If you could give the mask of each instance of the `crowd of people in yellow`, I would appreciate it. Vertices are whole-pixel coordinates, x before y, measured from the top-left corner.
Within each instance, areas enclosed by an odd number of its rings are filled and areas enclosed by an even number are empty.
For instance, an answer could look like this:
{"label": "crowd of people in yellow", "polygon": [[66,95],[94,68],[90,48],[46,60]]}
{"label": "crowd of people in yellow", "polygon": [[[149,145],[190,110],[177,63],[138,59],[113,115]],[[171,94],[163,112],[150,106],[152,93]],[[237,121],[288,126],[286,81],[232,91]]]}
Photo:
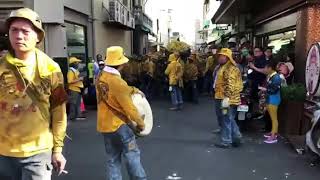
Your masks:
{"label": "crowd of people in yellow", "polygon": [[[69,102],[69,120],[76,120],[80,118],[81,90],[84,86],[83,80],[78,69],[80,60],[75,57],[69,57],[69,63],[70,67],[67,76],[67,88],[59,65],[36,47],[44,39],[45,35],[40,18],[37,13],[27,8],[22,8],[12,12],[6,22],[10,43],[10,50],[0,59],[0,178],[5,179],[28,180],[50,180],[53,168],[60,174],[69,172],[64,170],[66,161],[62,153],[67,125],[67,116],[66,103]],[[191,101],[198,104],[198,94],[200,85],[207,93],[212,93],[213,82],[216,82],[215,98],[231,110],[227,114],[229,121],[227,130],[222,133],[222,141],[229,144],[234,143],[232,139],[240,139],[241,135],[235,126],[234,119],[234,108],[238,103],[242,84],[240,72],[236,67],[230,49],[223,49],[218,53],[219,57],[218,61],[222,70],[218,71],[216,81],[212,75],[217,65],[211,52],[200,58],[198,54],[192,53],[185,55],[174,51],[167,59],[161,61],[150,54],[146,56],[143,62],[134,66],[124,54],[122,47],[114,46],[106,49],[106,58],[99,64],[99,72],[94,79],[97,95],[98,116],[97,121],[97,131],[103,135],[105,148],[107,156],[107,163],[109,179],[122,179],[121,172],[121,158],[123,157],[127,160],[128,172],[131,179],[146,180],[146,174],[140,160],[140,151],[137,145],[135,133],[129,125],[131,122],[135,122],[137,132],[144,130],[145,126],[143,119],[139,114],[131,99],[131,95],[137,93],[148,98],[152,97],[153,85],[158,81],[164,82],[164,86],[171,96],[172,106],[170,110],[182,110],[184,102],[182,87],[185,93],[190,93]],[[135,80],[140,80],[142,91],[133,86]],[[229,99],[222,95],[227,94]]]}

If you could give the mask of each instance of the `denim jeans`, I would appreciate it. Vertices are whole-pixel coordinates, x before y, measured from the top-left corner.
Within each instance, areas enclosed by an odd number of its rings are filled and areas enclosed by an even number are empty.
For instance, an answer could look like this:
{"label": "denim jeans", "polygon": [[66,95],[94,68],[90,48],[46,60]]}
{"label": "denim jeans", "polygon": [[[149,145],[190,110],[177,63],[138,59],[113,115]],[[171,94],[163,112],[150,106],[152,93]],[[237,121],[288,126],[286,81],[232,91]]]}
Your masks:
{"label": "denim jeans", "polygon": [[188,81],[186,84],[186,91],[187,91],[186,95],[189,96],[189,100],[190,100],[195,103],[198,103],[198,96],[197,81],[195,80],[190,80],[192,81]]}
{"label": "denim jeans", "polygon": [[51,163],[52,152],[46,152],[46,153],[42,153],[37,155],[25,158],[20,158],[1,156],[0,154],[0,179],[3,180],[50,180],[51,178],[52,171],[53,167]]}
{"label": "denim jeans", "polygon": [[209,71],[208,71],[205,76],[204,79],[204,88],[206,93],[212,94],[213,90],[213,72]]}
{"label": "denim jeans", "polygon": [[152,98],[152,94],[153,86],[152,88],[153,82],[153,77],[149,76],[151,75],[145,74],[143,76],[143,81],[141,85],[141,89],[144,93],[146,95],[147,99],[151,99]]}
{"label": "denim jeans", "polygon": [[[239,141],[242,137],[241,133],[237,124],[235,120],[235,117],[237,113],[237,106],[233,105],[231,105],[228,110],[227,114],[222,114],[223,116],[222,126],[221,137],[221,142],[224,144],[232,144],[235,140]],[[220,111],[222,111],[221,108]]]}
{"label": "denim jeans", "polygon": [[69,102],[70,106],[69,119],[72,120],[73,120],[79,117],[80,115],[80,113],[81,109],[80,111],[81,99],[81,93],[75,91],[71,91],[70,89],[69,96]]}
{"label": "denim jeans", "polygon": [[222,100],[216,99],[214,101],[215,109],[217,120],[219,127],[220,128],[222,128],[223,123],[222,125],[222,123],[224,119],[224,116],[222,112],[221,107]]}
{"label": "denim jeans", "polygon": [[183,104],[183,100],[181,88],[177,86],[171,86],[172,88],[171,93],[171,97],[172,105],[176,107],[178,107],[178,106]]}
{"label": "denim jeans", "polygon": [[112,133],[107,133],[103,134],[104,138],[105,147],[107,156],[107,160],[108,180],[122,180],[121,167],[121,162],[123,157],[126,161],[126,163],[130,180],[146,180],[146,174],[140,160],[140,151],[137,145],[134,133],[127,125],[122,125],[116,132]]}

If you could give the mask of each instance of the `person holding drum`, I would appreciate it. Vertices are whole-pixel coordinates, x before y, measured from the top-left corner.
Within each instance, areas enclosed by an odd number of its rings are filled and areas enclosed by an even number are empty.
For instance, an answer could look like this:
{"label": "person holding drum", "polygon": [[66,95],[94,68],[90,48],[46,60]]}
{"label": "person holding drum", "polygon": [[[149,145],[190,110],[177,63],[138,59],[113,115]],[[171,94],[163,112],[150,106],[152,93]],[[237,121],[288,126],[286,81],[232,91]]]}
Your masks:
{"label": "person holding drum", "polygon": [[100,74],[97,80],[96,87],[97,92],[98,108],[97,130],[103,135],[107,156],[107,160],[108,178],[111,180],[122,180],[121,169],[121,160],[123,156],[127,162],[127,168],[130,178],[130,179],[141,180],[146,180],[146,174],[140,160],[140,151],[136,142],[135,133],[139,133],[145,129],[145,124],[144,122],[145,116],[140,114],[131,97],[136,94],[140,94],[144,96],[142,92],[135,88],[127,85],[127,84],[121,77],[120,73],[125,64],[129,62],[128,58],[124,56],[123,48],[116,46],[107,49],[106,66]]}

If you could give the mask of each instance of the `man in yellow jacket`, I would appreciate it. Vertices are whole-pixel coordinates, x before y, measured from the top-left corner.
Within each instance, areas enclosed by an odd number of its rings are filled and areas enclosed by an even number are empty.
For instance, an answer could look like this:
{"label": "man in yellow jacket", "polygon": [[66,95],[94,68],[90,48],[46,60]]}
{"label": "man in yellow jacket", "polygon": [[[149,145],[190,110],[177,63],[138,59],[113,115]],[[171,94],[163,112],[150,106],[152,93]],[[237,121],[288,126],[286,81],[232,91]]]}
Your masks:
{"label": "man in yellow jacket", "polygon": [[67,76],[68,83],[69,97],[69,120],[73,121],[78,120],[82,120],[86,118],[80,116],[80,112],[81,112],[80,108],[82,96],[81,98],[81,89],[84,88],[83,81],[83,77],[80,77],[80,73],[78,69],[79,64],[81,61],[82,60],[75,58],[77,57],[70,57],[69,60],[69,70]]}
{"label": "man in yellow jacket", "polygon": [[184,72],[184,79],[186,86],[186,91],[185,91],[187,95],[193,103],[197,104],[198,102],[198,96],[197,81],[199,73],[198,70],[196,63],[195,65],[195,61],[193,58],[189,58],[188,61],[189,62],[185,65]]}
{"label": "man in yellow jacket", "polygon": [[152,98],[152,88],[154,77],[155,69],[155,65],[153,61],[152,61],[150,56],[146,56],[145,58],[146,58],[142,65],[142,89],[144,93],[145,93],[147,98],[150,99]]}
{"label": "man in yellow jacket", "polygon": [[206,63],[206,66],[204,74],[205,74],[204,82],[204,86],[205,92],[211,95],[212,95],[213,89],[213,74],[214,70],[218,63],[217,64],[217,60],[215,60],[215,53],[214,55],[211,51],[210,53],[209,51],[208,56]]}
{"label": "man in yellow jacket", "polygon": [[122,48],[115,46],[107,49],[106,65],[98,78],[96,85],[98,105],[98,110],[97,131],[103,134],[107,157],[107,163],[108,175],[110,180],[122,180],[121,169],[121,160],[123,156],[126,159],[128,167],[127,167],[130,179],[141,180],[146,180],[146,175],[143,167],[140,161],[140,151],[137,145],[134,132],[131,129],[128,124],[136,122],[138,131],[142,131],[145,127],[143,119],[142,119],[132,101],[131,96],[136,93],[140,93],[143,95],[138,89],[128,86],[126,82],[121,77],[120,73],[124,67],[125,64],[129,62],[128,58],[124,56]]}
{"label": "man in yellow jacket", "polygon": [[53,167],[61,173],[65,172],[64,169],[66,161],[62,153],[67,124],[66,105],[67,95],[64,89],[64,80],[59,65],[36,47],[44,38],[44,31],[39,17],[36,12],[26,8],[22,8],[11,12],[10,16],[6,21],[11,47],[10,51],[0,60],[0,177],[7,177],[3,179],[30,180],[39,180],[50,179]]}
{"label": "man in yellow jacket", "polygon": [[218,121],[221,122],[221,142],[216,144],[217,147],[222,148],[229,148],[232,146],[236,147],[240,145],[242,136],[236,123],[235,118],[237,111],[237,107],[240,103],[240,93],[243,89],[242,78],[241,73],[236,63],[233,59],[232,52],[230,49],[224,48],[218,53],[219,56],[218,61],[220,65],[216,75],[214,84],[215,90],[215,95],[216,105],[215,105]]}
{"label": "man in yellow jacket", "polygon": [[169,66],[168,64],[166,71],[165,69],[165,73],[169,78],[169,90],[171,94],[171,99],[173,107],[169,109],[174,111],[178,110],[181,110],[183,107],[183,103],[182,90],[181,90],[183,86],[183,69],[181,65],[178,61],[178,59],[176,55],[175,54],[171,54],[169,57]]}

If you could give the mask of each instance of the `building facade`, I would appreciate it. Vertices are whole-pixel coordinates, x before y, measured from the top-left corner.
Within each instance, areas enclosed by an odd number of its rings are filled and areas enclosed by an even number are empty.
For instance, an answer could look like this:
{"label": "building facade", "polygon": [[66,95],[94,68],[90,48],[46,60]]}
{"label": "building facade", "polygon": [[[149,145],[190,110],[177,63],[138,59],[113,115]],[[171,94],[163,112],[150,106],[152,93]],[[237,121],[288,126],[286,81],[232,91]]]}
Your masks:
{"label": "building facade", "polygon": [[[148,44],[148,35],[149,31],[152,27],[152,21],[149,19],[145,20],[146,14],[142,11],[141,16],[134,17],[134,8],[140,5],[134,0],[46,0],[6,0],[0,2],[0,41],[4,42],[7,38],[3,23],[11,11],[19,8],[26,7],[33,9],[41,16],[46,34],[46,38],[40,47],[44,51],[63,66],[67,66],[66,59],[71,56],[75,56],[83,60],[84,65],[96,57],[97,53],[105,56],[105,51],[108,46],[122,46],[125,50],[126,56],[132,56],[134,49],[139,53],[144,53]],[[141,29],[142,33],[138,33],[137,43],[134,42],[134,30],[136,27],[136,18],[138,27],[141,25]],[[138,48],[134,48],[135,44]]]}
{"label": "building facade", "polygon": [[150,17],[146,14],[145,10],[145,6],[147,2],[144,0],[135,0],[133,1],[134,5],[134,9],[135,25],[134,35],[133,36],[134,40],[133,49],[133,54],[138,55],[146,55],[149,50],[149,40],[148,35],[153,35],[154,37],[153,28],[153,22]]}

